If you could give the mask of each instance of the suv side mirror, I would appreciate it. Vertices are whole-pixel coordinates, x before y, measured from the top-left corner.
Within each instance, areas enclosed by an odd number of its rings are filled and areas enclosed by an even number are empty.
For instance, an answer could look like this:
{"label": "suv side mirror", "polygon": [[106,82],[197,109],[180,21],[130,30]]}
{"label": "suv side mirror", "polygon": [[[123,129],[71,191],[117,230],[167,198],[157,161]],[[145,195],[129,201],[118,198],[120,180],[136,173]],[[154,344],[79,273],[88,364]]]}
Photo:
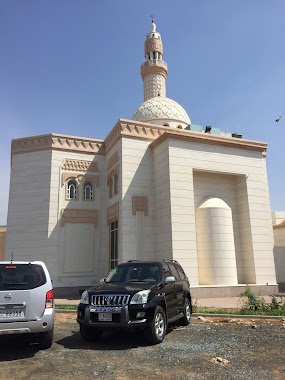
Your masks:
{"label": "suv side mirror", "polygon": [[175,282],[176,281],[174,276],[168,276],[167,278],[166,276],[165,283],[166,284],[170,284]]}

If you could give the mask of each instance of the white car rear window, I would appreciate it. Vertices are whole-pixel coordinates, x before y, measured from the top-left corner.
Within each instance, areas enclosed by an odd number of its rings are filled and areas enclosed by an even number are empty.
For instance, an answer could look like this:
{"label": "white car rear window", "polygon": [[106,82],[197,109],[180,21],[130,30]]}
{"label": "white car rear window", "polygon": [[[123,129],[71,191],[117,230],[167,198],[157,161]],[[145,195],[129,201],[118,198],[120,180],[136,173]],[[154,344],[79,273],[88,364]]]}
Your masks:
{"label": "white car rear window", "polygon": [[43,269],[41,265],[28,263],[26,264],[16,264],[12,263],[10,264],[0,264],[0,290],[25,290],[32,289],[36,288],[45,284],[47,280]]}

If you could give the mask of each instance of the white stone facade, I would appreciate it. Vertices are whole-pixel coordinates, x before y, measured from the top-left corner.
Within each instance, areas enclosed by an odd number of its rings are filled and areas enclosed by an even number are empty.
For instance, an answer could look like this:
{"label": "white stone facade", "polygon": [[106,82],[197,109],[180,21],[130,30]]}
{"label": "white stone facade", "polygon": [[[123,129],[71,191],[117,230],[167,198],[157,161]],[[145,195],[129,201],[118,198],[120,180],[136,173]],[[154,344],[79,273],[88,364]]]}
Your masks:
{"label": "white stone facade", "polygon": [[[271,284],[276,283],[273,253],[273,236],[265,160],[266,145],[262,143],[208,135],[196,132],[175,130],[170,133],[169,128],[120,119],[105,141],[95,144],[97,151],[89,152],[90,144],[81,144],[80,138],[57,136],[56,140],[50,139],[50,147],[42,147],[41,141],[28,151],[19,149],[18,139],[14,141],[15,152],[12,156],[11,181],[7,233],[6,258],[11,257],[12,251],[17,259],[31,260],[35,259],[44,260],[50,269],[56,287],[85,286],[106,275],[110,268],[110,222],[118,220],[118,262],[134,259],[175,259],[181,263],[194,286],[204,285]],[[200,206],[208,198],[215,198],[227,205],[227,212],[213,208],[208,208],[201,223]],[[66,199],[66,183],[73,177],[78,184],[77,199]],[[82,200],[82,187],[86,179],[93,181],[93,200]],[[117,190],[109,197],[109,180],[115,173],[118,177]],[[68,147],[56,144],[60,140],[77,141],[76,145]],[[227,238],[225,232],[232,229],[232,235]]]}

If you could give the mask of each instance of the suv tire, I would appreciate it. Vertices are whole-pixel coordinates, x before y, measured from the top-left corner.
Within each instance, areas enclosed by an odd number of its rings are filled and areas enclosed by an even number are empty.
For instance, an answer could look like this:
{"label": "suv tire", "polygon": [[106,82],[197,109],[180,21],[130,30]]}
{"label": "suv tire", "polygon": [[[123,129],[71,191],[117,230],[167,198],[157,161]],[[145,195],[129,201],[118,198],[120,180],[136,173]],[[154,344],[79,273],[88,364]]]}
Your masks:
{"label": "suv tire", "polygon": [[46,332],[44,332],[40,333],[39,338],[39,345],[42,350],[50,348],[52,344],[53,340],[53,335],[54,329],[53,327],[50,331]]}
{"label": "suv tire", "polygon": [[93,341],[100,337],[102,333],[102,330],[99,329],[94,327],[88,327],[82,324],[80,324],[80,333],[82,337],[85,341]]}
{"label": "suv tire", "polygon": [[162,342],[166,334],[166,326],[167,326],[165,313],[162,307],[158,306],[157,306],[154,313],[150,326],[146,329],[145,334],[148,341],[153,344],[157,344]]}
{"label": "suv tire", "polygon": [[191,318],[191,305],[188,297],[185,297],[184,305],[184,309],[183,311],[184,315],[179,321],[182,326],[188,326],[190,322]]}

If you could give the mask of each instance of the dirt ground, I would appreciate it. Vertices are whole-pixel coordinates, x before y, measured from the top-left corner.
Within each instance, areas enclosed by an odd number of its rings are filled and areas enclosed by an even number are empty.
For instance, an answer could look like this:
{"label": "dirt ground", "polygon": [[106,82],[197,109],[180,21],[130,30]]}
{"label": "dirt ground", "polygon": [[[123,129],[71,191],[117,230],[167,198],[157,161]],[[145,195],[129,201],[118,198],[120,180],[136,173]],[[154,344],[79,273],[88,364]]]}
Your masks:
{"label": "dirt ground", "polygon": [[285,319],[249,319],[201,317],[193,317],[191,323],[187,328],[175,326],[171,327],[163,343],[159,345],[148,346],[141,333],[121,331],[114,333],[104,333],[97,342],[84,342],[78,331],[78,326],[75,320],[76,313],[63,313],[57,312],[56,317],[54,341],[53,346],[48,350],[40,351],[36,343],[25,337],[5,336],[0,337],[0,380],[14,380],[76,379],[80,380],[101,379],[131,380],[136,379],[164,379],[168,380],[191,379],[205,379],[222,380],[229,379],[256,380],[263,379],[278,380],[285,379]]}

